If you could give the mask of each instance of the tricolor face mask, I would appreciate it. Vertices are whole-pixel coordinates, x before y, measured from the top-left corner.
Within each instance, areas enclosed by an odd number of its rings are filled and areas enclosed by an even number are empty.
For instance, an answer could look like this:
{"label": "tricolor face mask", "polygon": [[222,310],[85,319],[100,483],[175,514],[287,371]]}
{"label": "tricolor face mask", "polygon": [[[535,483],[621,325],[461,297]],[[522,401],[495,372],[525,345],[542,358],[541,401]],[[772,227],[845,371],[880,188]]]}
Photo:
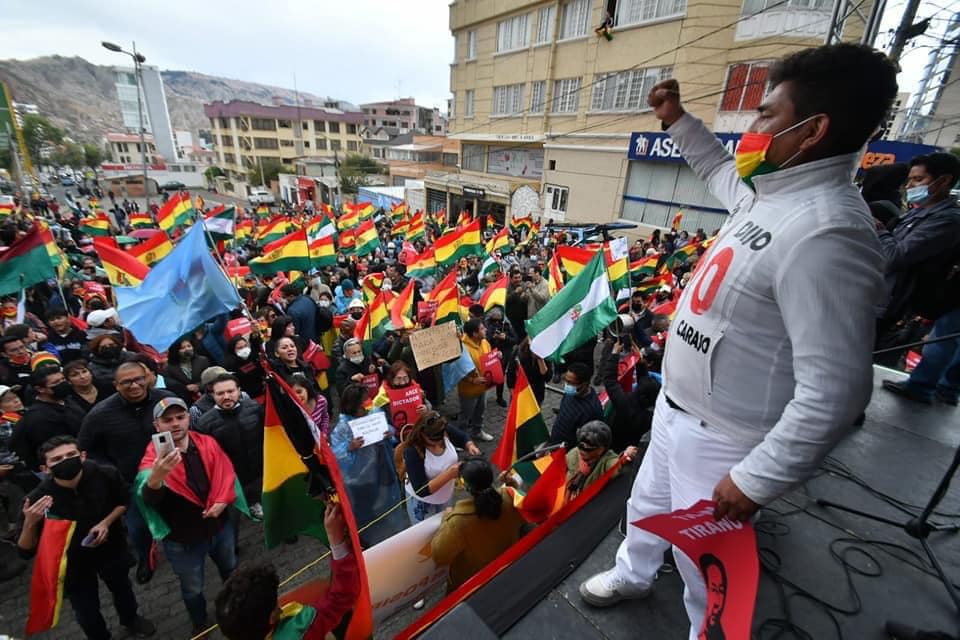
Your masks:
{"label": "tricolor face mask", "polygon": [[799,150],[779,166],[766,160],[766,154],[774,139],[795,129],[815,118],[821,114],[815,114],[790,126],[775,134],[755,132],[747,132],[742,135],[735,154],[736,169],[742,180],[753,189],[753,178],[760,175],[768,174],[787,167],[802,151]]}

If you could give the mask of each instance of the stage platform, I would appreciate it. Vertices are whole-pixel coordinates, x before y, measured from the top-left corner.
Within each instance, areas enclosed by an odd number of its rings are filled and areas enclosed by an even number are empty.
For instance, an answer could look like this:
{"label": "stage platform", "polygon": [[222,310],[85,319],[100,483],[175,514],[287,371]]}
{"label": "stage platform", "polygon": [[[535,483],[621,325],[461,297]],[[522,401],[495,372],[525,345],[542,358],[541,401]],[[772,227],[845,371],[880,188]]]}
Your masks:
{"label": "stage platform", "polygon": [[[822,471],[805,485],[764,509],[758,528],[758,542],[765,564],[778,566],[775,576],[763,569],[754,621],[754,638],[885,639],[884,621],[893,619],[927,629],[938,629],[960,635],[958,616],[944,588],[933,575],[919,544],[899,530],[856,516],[816,506],[815,498],[823,498],[898,519],[905,515],[844,475],[850,472],[875,489],[917,506],[926,502],[960,443],[960,411],[941,404],[928,407],[896,397],[880,388],[881,379],[903,377],[894,371],[875,369],[875,392],[864,424],[836,449]],[[583,579],[610,566],[622,537],[615,526],[566,577],[508,628],[503,628],[510,614],[494,608],[496,593],[476,594],[423,637],[488,638],[586,638],[679,640],[688,637],[688,625],[681,599],[682,584],[677,573],[662,573],[649,600],[622,603],[610,609],[595,609],[584,603],[576,590]],[[960,540],[957,533],[934,533],[930,542],[955,583],[960,583]],[[955,517],[940,517],[939,522],[960,521],[960,486],[953,487],[939,509]],[[803,631],[778,635],[778,630],[786,619]],[[832,607],[799,597],[792,583]],[[512,600],[510,589],[498,593],[503,607]],[[832,555],[832,551],[856,568],[850,572]],[[561,566],[565,556],[554,557]]]}

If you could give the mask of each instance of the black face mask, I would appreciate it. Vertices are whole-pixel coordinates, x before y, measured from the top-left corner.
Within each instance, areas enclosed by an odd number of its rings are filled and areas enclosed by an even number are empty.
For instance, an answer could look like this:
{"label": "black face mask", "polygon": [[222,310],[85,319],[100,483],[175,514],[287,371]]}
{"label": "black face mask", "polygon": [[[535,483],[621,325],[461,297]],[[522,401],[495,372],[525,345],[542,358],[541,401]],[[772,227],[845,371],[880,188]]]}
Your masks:
{"label": "black face mask", "polygon": [[63,380],[57,384],[52,387],[52,393],[55,398],[59,400],[62,400],[69,396],[72,388],[69,382]]}
{"label": "black face mask", "polygon": [[79,455],[74,457],[65,459],[50,468],[50,472],[54,478],[66,481],[73,480],[82,471],[82,461]]}
{"label": "black face mask", "polygon": [[641,313],[644,309],[644,305],[641,303],[632,303],[631,306],[631,310],[636,313]]}
{"label": "black face mask", "polygon": [[353,318],[357,320],[361,319],[363,315],[363,311],[359,311],[357,312],[353,312],[349,315]]}
{"label": "black face mask", "polygon": [[110,360],[115,359],[119,357],[121,353],[121,348],[117,346],[108,346],[106,347],[102,347],[99,351],[100,355],[104,358]]}

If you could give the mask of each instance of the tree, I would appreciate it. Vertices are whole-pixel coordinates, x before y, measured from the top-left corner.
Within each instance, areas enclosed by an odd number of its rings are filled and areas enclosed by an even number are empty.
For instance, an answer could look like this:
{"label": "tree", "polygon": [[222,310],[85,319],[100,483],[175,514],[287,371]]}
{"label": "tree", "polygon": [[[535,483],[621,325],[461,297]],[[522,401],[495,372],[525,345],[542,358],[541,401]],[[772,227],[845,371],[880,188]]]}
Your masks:
{"label": "tree", "polygon": [[215,166],[210,166],[204,171],[204,175],[209,181],[213,181],[214,178],[226,175],[224,171],[220,168]]}
{"label": "tree", "polygon": [[23,119],[23,125],[22,129],[28,151],[33,162],[39,162],[41,149],[47,145],[57,145],[62,142],[64,135],[63,131],[55,126],[45,117],[35,114],[26,114]]}
{"label": "tree", "polygon": [[338,169],[341,191],[347,194],[355,194],[360,187],[370,183],[370,177],[374,175],[381,175],[387,173],[387,168],[370,157],[358,154],[349,154],[340,163]]}
{"label": "tree", "polygon": [[68,142],[60,146],[51,158],[54,164],[62,166],[69,166],[73,168],[80,168],[86,165],[86,157],[84,147],[78,143]]}
{"label": "tree", "polygon": [[[295,167],[292,165],[286,165],[278,160],[272,159],[262,161],[262,185],[269,188],[271,182],[277,180],[280,173],[284,173],[295,174]],[[259,164],[248,171],[248,182],[251,184],[261,184],[261,167]]]}
{"label": "tree", "polygon": [[102,148],[94,144],[87,143],[83,145],[84,160],[85,165],[94,169],[100,165],[104,158],[104,153]]}

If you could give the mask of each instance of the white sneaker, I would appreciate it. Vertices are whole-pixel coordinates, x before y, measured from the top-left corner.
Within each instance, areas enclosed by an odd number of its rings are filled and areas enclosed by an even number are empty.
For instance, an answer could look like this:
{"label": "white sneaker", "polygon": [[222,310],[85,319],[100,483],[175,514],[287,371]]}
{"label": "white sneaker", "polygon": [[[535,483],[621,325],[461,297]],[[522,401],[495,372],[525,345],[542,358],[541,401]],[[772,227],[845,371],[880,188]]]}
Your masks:
{"label": "white sneaker", "polygon": [[477,439],[484,442],[490,442],[494,440],[494,436],[482,430],[480,430],[477,434],[473,435],[473,439]]}
{"label": "white sneaker", "polygon": [[262,505],[259,503],[255,503],[249,506],[249,510],[252,517],[257,520],[262,520],[264,515]]}
{"label": "white sneaker", "polygon": [[625,599],[641,599],[646,597],[651,593],[652,588],[640,590],[627,584],[614,567],[604,572],[594,575],[580,585],[579,590],[581,596],[588,604],[598,607],[604,607],[611,606]]}

